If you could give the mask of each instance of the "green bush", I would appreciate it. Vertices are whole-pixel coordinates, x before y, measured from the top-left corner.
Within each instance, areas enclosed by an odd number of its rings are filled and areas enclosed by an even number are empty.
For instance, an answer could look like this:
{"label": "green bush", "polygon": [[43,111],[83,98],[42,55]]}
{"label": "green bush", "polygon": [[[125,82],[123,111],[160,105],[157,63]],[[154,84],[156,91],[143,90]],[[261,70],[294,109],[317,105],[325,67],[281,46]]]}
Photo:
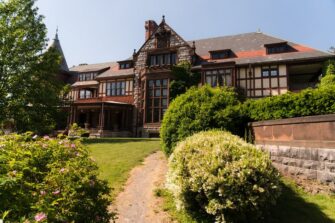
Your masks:
{"label": "green bush", "polygon": [[97,179],[98,171],[97,166],[89,156],[88,151],[79,141],[71,141],[67,139],[52,139],[48,137],[41,138],[28,133],[24,135],[12,135],[0,136],[0,216],[8,212],[6,220],[12,222],[17,222],[27,220],[36,220],[52,222],[108,222],[112,216],[108,212],[107,208],[110,203],[109,194],[110,191],[107,182]]}
{"label": "green bush", "polygon": [[243,108],[243,113],[247,115],[251,120],[257,121],[277,119],[297,117],[328,114],[335,113],[335,86],[330,86],[326,88],[310,89],[304,90],[298,93],[289,93],[277,96],[262,98],[263,99],[253,100],[251,99],[244,103]]}
{"label": "green bush", "polygon": [[322,88],[328,87],[331,86],[335,86],[335,62],[334,60],[330,60],[325,63],[323,74],[324,72],[324,74],[320,82],[319,87]]}
{"label": "green bush", "polygon": [[170,157],[169,164],[168,180],[167,185],[176,199],[177,207],[191,211],[193,210],[197,212],[202,211],[211,216],[215,217],[217,222],[249,222],[253,219],[257,219],[270,204],[274,204],[280,193],[279,181],[279,177],[278,173],[272,165],[268,155],[257,149],[252,145],[245,142],[240,138],[227,132],[219,131],[199,132],[179,143]]}
{"label": "green bush", "polygon": [[164,118],[162,122],[160,134],[164,151],[168,154],[170,154],[177,142],[197,132],[214,128],[225,129],[237,134],[241,132],[241,127],[240,125],[242,121],[240,110],[232,107],[240,104],[237,93],[235,92],[233,88],[212,88],[208,86],[204,86],[200,88],[192,88],[182,95],[173,100],[164,116]]}

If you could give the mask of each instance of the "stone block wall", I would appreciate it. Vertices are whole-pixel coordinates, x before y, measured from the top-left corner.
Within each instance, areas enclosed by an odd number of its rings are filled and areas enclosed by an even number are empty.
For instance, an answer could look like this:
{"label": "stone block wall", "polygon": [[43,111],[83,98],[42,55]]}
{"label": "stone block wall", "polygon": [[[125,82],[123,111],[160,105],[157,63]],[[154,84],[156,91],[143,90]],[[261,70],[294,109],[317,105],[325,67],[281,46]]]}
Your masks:
{"label": "stone block wall", "polygon": [[270,154],[273,163],[282,173],[291,175],[298,178],[318,180],[319,182],[335,184],[335,115],[323,115],[321,116],[315,116],[276,120],[257,122],[251,123],[252,130],[255,144],[260,148]]}

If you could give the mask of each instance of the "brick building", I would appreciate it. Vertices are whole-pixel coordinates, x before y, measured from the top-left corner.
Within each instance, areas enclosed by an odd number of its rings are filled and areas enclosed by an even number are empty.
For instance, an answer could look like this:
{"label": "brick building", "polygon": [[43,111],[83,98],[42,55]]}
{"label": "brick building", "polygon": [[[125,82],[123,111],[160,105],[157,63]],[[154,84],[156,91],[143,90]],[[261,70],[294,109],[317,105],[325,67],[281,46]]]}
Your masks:
{"label": "brick building", "polygon": [[244,91],[247,97],[254,98],[283,94],[289,91],[297,91],[309,87],[314,87],[317,83],[321,74],[323,63],[327,60],[335,56],[312,48],[277,38],[258,32],[189,41],[185,40],[168,25],[163,18],[158,26],[155,21],[150,20],[145,22],[145,40],[142,46],[132,56],[125,60],[96,64],[84,64],[70,68],[68,72],[75,81],[71,81],[72,89],[70,96],[72,103],[69,114],[68,124],[76,123],[91,130],[91,134],[102,136],[154,136],[158,135],[160,124],[164,114],[169,104],[169,83],[174,78],[171,72],[171,66],[183,61],[191,62],[193,71],[201,72],[201,84],[208,84],[214,86],[221,86],[225,85],[239,87]]}

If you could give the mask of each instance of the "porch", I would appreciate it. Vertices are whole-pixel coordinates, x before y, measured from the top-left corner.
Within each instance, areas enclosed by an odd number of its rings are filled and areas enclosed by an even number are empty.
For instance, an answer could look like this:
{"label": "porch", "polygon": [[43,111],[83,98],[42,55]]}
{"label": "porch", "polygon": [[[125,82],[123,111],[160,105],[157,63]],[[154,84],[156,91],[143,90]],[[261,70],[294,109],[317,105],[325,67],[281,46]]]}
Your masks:
{"label": "porch", "polygon": [[131,137],[133,134],[133,106],[130,104],[115,102],[95,102],[97,103],[77,104],[72,104],[69,120],[69,125],[76,123],[81,127],[89,131],[91,136],[100,137]]}

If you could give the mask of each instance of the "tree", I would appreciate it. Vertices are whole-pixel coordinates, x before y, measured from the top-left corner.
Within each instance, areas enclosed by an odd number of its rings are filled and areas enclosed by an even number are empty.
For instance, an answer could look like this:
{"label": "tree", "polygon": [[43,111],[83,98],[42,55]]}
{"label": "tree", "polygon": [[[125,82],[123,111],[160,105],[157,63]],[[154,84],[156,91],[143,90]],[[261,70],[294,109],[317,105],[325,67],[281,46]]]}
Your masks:
{"label": "tree", "polygon": [[335,86],[335,60],[330,60],[325,63],[323,71],[324,74],[320,82],[319,87],[322,87]]}
{"label": "tree", "polygon": [[29,130],[41,133],[44,133],[51,130],[55,124],[54,118],[57,112],[61,100],[59,96],[62,86],[61,82],[57,80],[56,75],[60,66],[60,56],[56,49],[52,48],[47,50],[46,28],[43,22],[43,16],[38,15],[38,8],[34,6],[35,0],[0,0],[0,123],[9,120],[14,120],[15,129],[20,132]]}
{"label": "tree", "polygon": [[200,73],[194,72],[191,71],[191,65],[189,62],[183,61],[177,65],[172,68],[172,74],[173,74],[175,78],[170,84],[170,98],[171,100],[182,94],[186,92],[190,87],[195,86],[200,82]]}

